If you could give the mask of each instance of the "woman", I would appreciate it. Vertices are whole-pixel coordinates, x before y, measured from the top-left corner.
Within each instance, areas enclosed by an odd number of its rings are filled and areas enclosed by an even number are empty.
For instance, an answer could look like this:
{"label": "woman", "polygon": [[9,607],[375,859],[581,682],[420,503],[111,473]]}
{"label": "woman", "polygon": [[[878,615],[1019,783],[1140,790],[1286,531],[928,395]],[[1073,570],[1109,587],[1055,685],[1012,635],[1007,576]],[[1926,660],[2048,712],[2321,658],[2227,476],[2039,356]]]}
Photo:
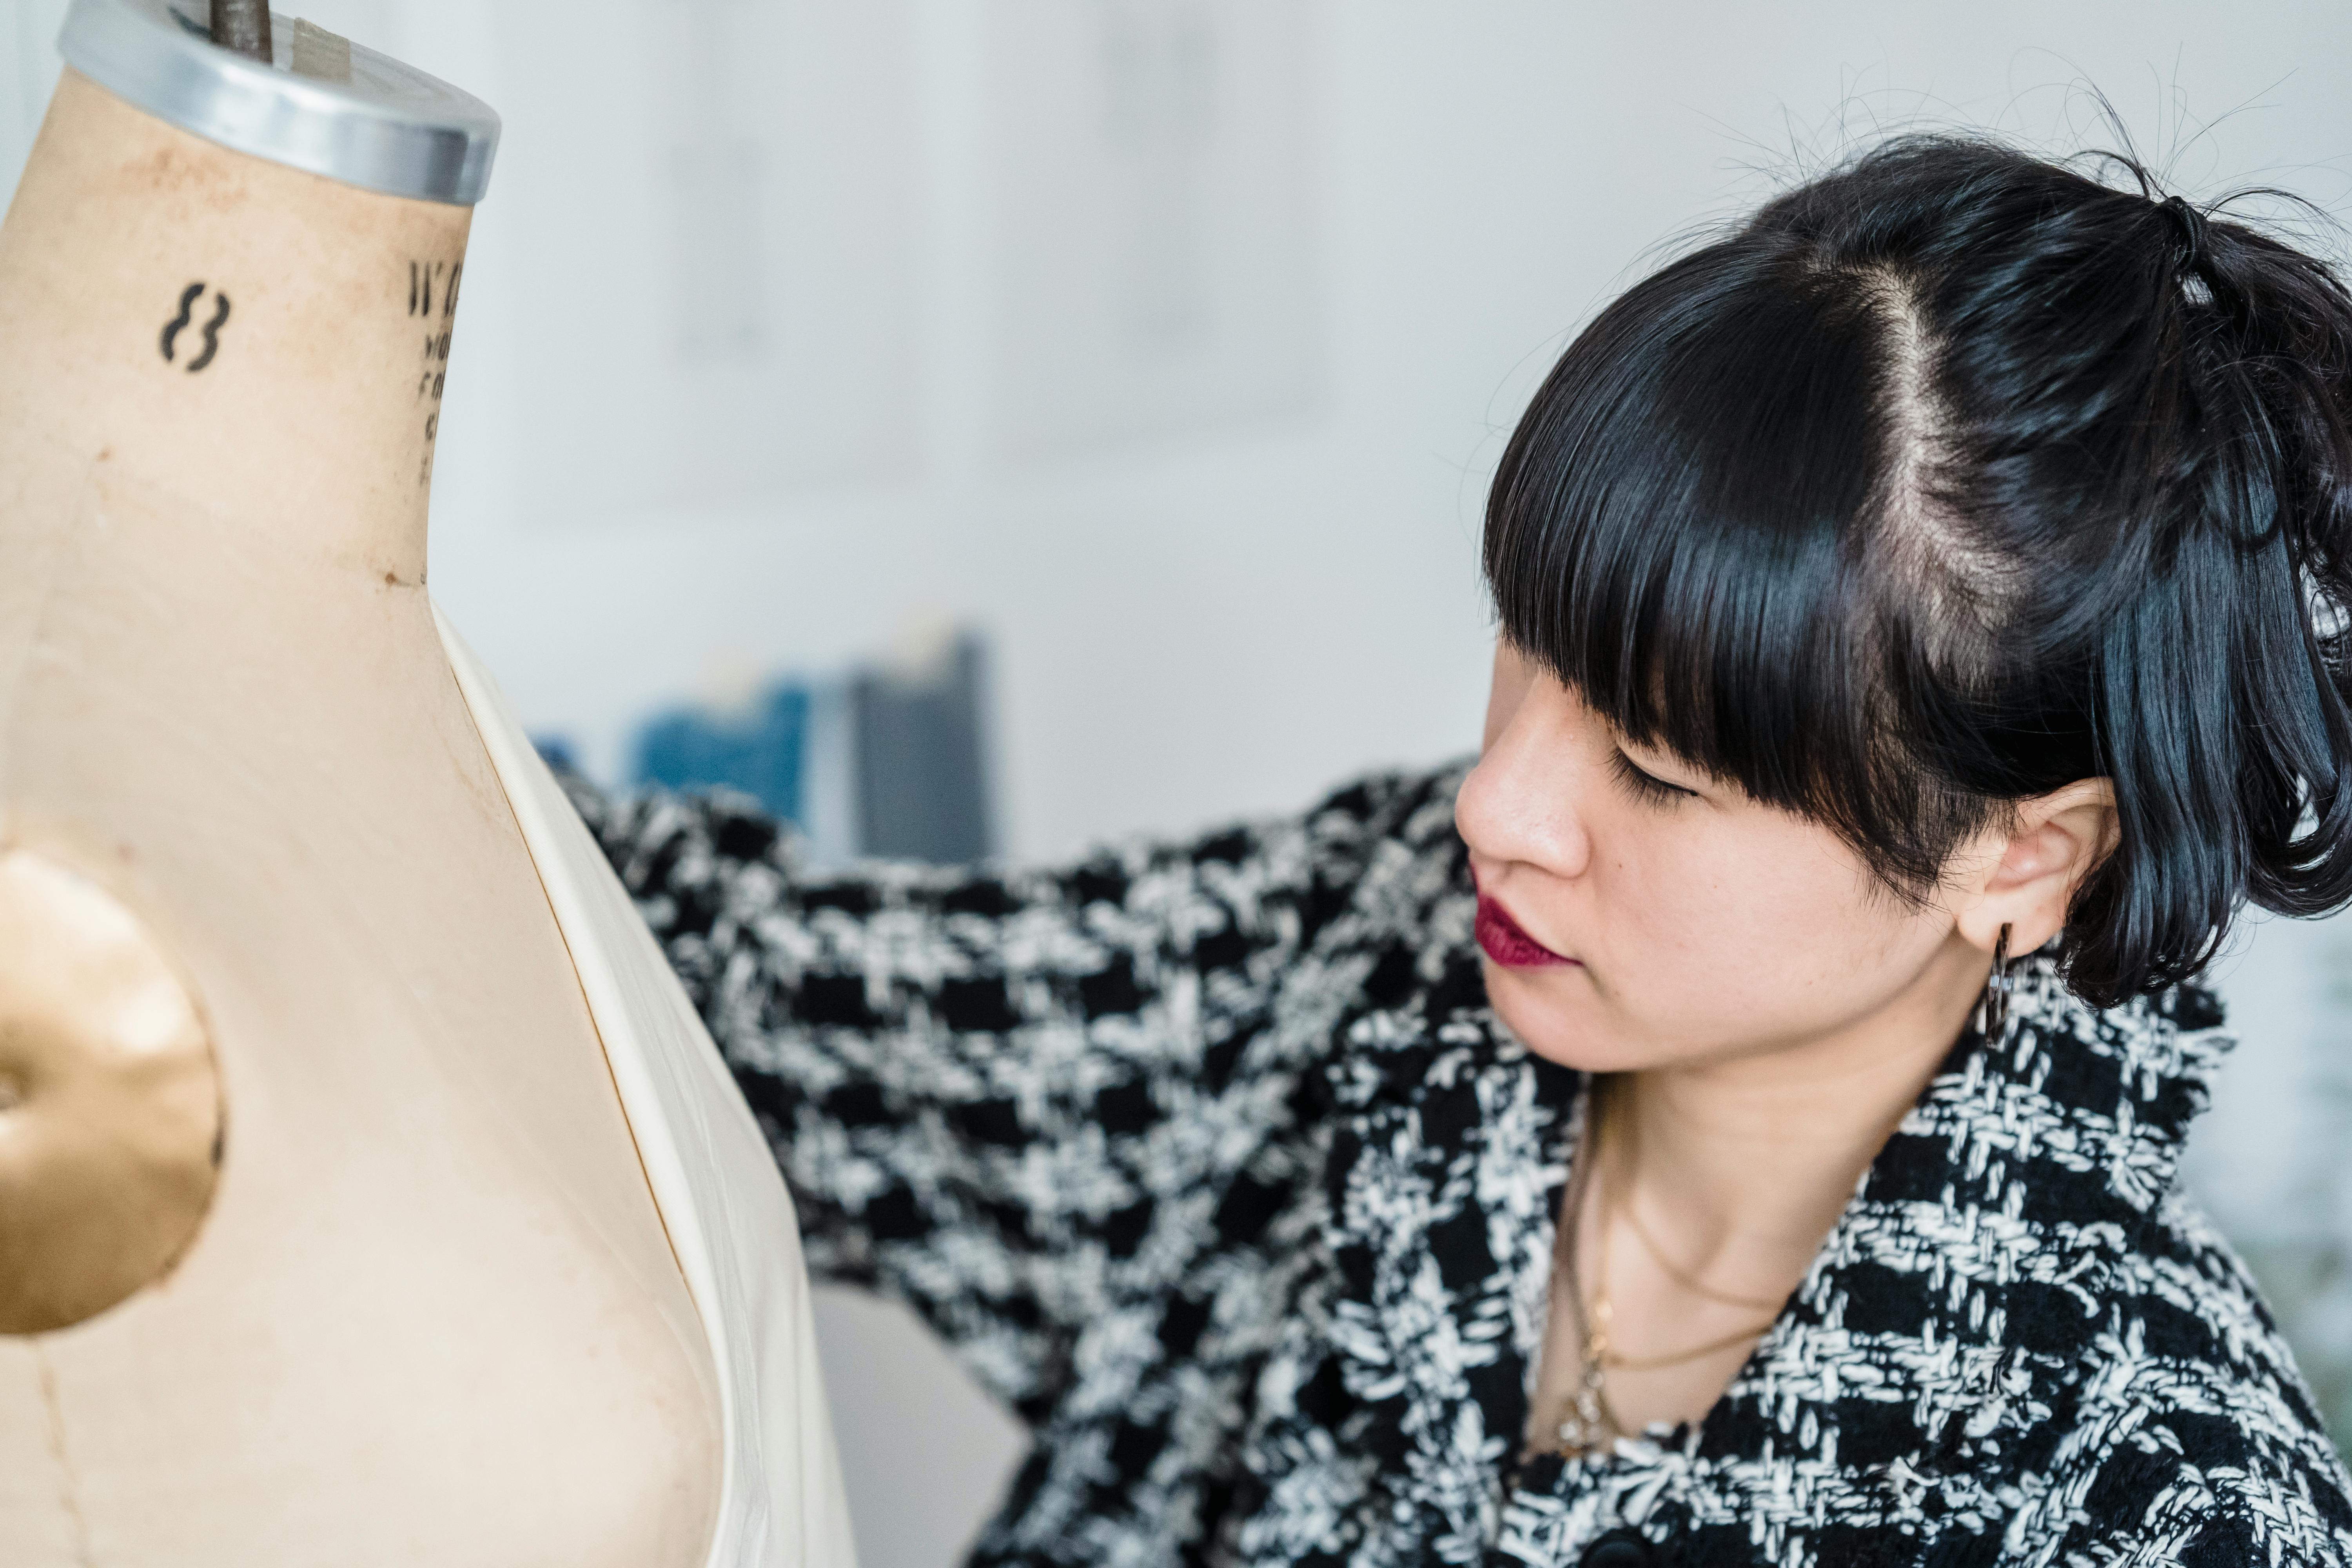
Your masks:
{"label": "woman", "polygon": [[2251,1281],[2175,1185],[2179,1144],[2227,1043],[2214,998],[2193,984],[2242,903],[2313,915],[2352,900],[2352,724],[2343,638],[2352,586],[2352,300],[2321,265],[2251,229],[1976,141],[1892,142],[1793,192],[1618,299],[1574,342],[1520,423],[1492,489],[1484,554],[1501,630],[1484,748],[1475,766],[1358,783],[1298,818],[1018,874],[893,868],[806,879],[773,826],[730,801],[584,806],[706,1013],[793,1184],[814,1266],[903,1296],[1035,1430],[1036,1446],[975,1558],[992,1563],[2352,1563],[2347,1479]]}

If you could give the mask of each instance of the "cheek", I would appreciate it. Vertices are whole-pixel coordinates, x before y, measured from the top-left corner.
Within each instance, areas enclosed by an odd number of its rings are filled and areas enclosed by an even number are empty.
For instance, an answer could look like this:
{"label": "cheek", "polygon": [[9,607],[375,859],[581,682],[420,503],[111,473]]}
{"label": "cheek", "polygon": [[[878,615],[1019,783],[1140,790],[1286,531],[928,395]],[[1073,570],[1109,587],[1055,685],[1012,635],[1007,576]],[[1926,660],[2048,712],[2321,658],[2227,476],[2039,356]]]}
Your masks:
{"label": "cheek", "polygon": [[1495,997],[1529,1045],[1555,1059],[1602,1070],[1751,1053],[1824,1030],[1874,1009],[1906,984],[1934,945],[1920,917],[1892,900],[1873,897],[1857,864],[1831,836],[1778,816],[1741,812],[1684,822],[1665,815],[1631,814],[1610,833],[1596,833],[1586,912],[1597,939],[1589,985],[1502,983]]}
{"label": "cheek", "polygon": [[1774,934],[1804,900],[1768,865],[1759,864],[1754,844],[1725,821],[1680,822],[1661,814],[1635,813],[1596,851],[1593,884],[1603,930],[1610,933],[1604,984],[1643,1009],[1663,1008],[1675,996],[1690,1002],[1693,976],[1746,977],[1769,969],[1780,940]]}
{"label": "cheek", "polygon": [[[1654,990],[1660,1006],[1706,1006],[1718,998],[1741,1008],[1768,1005],[1786,989],[1811,987],[1830,953],[1847,948],[1860,889],[1850,870],[1829,858],[1735,818],[1653,845],[1638,868],[1629,865],[1619,887],[1626,926],[1641,937],[1639,979]],[[1695,973],[1709,976],[1709,985],[1692,986]]]}

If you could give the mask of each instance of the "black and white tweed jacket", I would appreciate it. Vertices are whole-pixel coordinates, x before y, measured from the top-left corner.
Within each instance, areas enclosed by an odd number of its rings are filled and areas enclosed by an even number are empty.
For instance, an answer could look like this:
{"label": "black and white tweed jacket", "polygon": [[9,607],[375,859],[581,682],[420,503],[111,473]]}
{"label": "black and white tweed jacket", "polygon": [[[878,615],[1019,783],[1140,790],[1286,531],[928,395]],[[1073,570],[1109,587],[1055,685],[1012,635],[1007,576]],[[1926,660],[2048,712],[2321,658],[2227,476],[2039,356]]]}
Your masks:
{"label": "black and white tweed jacket", "polygon": [[972,1561],[1034,1564],[2352,1564],[2347,1479],[2254,1287],[2174,1184],[2179,1146],[2227,1042],[2214,1000],[2194,988],[2110,1012],[2090,1011],[2030,963],[2007,1045],[1966,1037],[1865,1176],[1790,1305],[1706,1421],[1580,1462],[1518,1457],[1580,1080],[1517,1045],[1485,1005],[1464,850],[1451,826],[1459,770],[1359,784],[1299,818],[1033,872],[885,868],[807,879],[772,825],[740,803],[578,801],[701,1005],[790,1178],[814,1268],[908,1300],[1035,1432],[1035,1446]]}

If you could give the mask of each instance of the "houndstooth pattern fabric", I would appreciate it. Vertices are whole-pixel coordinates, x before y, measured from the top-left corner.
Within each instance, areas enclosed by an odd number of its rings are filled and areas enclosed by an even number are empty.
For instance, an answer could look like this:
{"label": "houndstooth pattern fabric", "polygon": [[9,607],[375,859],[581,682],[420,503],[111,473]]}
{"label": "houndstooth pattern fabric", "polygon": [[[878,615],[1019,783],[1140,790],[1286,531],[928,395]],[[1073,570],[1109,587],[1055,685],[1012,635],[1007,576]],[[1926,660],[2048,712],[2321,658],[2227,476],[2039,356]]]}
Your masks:
{"label": "houndstooth pattern fabric", "polygon": [[2179,1144],[2227,1042],[2214,1000],[2192,987],[2108,1013],[2088,1010],[2030,960],[2005,1042],[1966,1037],[1869,1171],[1793,1300],[1706,1420],[1580,1461],[1519,1456],[1558,1212],[1579,1121],[1579,1076],[1529,1056],[1486,1006],[1465,852],[1451,825],[1459,770],[1361,783],[1299,817],[1171,845],[1130,845],[1053,871],[878,867],[814,878],[748,802],[576,798],[704,1012],[793,1187],[813,1268],[908,1300],[1035,1434],[1034,1447],[971,1559],[982,1564],[1572,1564],[1602,1536],[1638,1537],[1655,1563],[2132,1568],[2159,1564],[2352,1564],[2348,1481],[2272,1321],[2240,1265],[2174,1185]]}

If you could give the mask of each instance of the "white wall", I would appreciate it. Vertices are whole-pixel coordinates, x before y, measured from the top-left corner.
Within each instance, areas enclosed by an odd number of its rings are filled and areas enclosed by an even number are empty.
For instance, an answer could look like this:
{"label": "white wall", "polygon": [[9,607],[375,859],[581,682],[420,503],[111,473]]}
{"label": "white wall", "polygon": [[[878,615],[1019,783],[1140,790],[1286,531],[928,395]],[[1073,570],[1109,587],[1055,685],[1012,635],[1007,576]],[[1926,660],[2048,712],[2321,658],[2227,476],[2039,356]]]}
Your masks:
{"label": "white wall", "polygon": [[[2263,0],[1605,5],[1520,0],[314,0],[315,16],[478,91],[509,113],[509,144],[478,225],[444,422],[433,585],[534,725],[572,732],[606,765],[629,719],[718,663],[831,664],[939,616],[975,619],[996,638],[1006,839],[1019,856],[1065,855],[1097,836],[1291,807],[1358,768],[1459,753],[1475,742],[1489,627],[1474,570],[1481,484],[1515,414],[1564,338],[1666,237],[1751,200],[1770,179],[1875,127],[1920,118],[2006,127],[2064,146],[2112,142],[2080,84],[2105,90],[2139,143],[2193,193],[2248,179],[2291,186],[2341,213],[2352,171],[2352,7]],[[2258,1026],[2199,1151],[2207,1191],[2242,1235],[2310,1216],[2344,1133],[2314,1090],[2344,1045],[2331,987],[2344,938],[2330,928],[2258,942],[2239,991]],[[831,1364],[872,1564],[946,1562],[1012,1452],[1010,1430],[873,1315],[828,1306]],[[670,150],[739,146],[761,226],[739,234],[678,188]],[[0,27],[0,90],[38,98],[58,0],[16,0],[18,28]],[[1168,355],[1118,338],[1128,298],[1193,324]],[[736,271],[680,272],[658,235],[708,234]],[[1103,143],[1042,169],[1034,138],[1084,132]],[[669,319],[686,285],[705,310],[693,355]],[[1148,121],[1100,129],[1105,91]],[[1061,299],[1088,329],[1055,339]]]}

